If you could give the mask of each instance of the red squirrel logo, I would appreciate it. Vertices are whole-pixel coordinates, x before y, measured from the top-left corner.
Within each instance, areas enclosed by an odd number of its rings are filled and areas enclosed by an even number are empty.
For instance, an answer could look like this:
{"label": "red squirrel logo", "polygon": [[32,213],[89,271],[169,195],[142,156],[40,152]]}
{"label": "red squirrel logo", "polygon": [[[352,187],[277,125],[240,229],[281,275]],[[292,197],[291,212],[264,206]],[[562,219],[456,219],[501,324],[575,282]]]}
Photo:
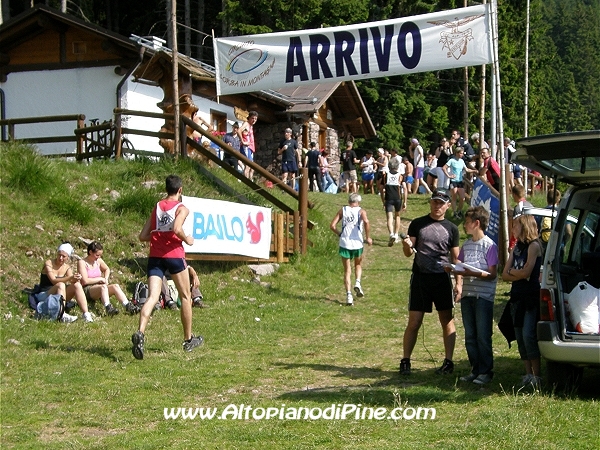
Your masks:
{"label": "red squirrel logo", "polygon": [[251,218],[251,214],[249,213],[246,223],[246,227],[251,239],[251,244],[257,244],[261,239],[261,230],[260,226],[264,219],[263,213],[260,210],[256,215],[255,223],[252,222]]}

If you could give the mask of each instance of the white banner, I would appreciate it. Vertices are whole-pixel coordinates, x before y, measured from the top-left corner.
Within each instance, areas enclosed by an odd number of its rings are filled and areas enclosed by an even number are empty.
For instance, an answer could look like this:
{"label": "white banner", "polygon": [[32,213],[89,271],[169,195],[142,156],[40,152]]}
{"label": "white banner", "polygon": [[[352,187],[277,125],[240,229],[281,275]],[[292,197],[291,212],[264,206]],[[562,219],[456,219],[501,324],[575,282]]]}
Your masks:
{"label": "white banner", "polygon": [[215,38],[214,47],[216,74],[217,95],[223,95],[326,82],[364,79],[487,64],[492,62],[491,27],[488,15],[490,4],[476,6],[384,21],[319,29],[219,38]]}
{"label": "white banner", "polygon": [[191,247],[184,244],[186,253],[234,254],[265,259],[269,258],[271,239],[271,210],[267,208],[222,201],[182,196],[182,201],[190,212],[183,226],[185,233],[194,237],[194,243]]}

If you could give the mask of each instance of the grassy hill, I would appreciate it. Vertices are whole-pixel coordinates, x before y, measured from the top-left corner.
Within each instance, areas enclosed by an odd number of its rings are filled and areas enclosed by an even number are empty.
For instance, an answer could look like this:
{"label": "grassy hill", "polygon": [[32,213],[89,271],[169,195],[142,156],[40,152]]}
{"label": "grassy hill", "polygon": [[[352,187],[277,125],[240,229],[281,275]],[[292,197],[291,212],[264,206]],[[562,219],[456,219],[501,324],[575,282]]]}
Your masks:
{"label": "grassy hill", "polygon": [[[205,345],[191,353],[181,351],[182,332],[178,312],[167,310],[155,312],[148,327],[145,359],[139,362],[132,357],[130,336],[137,329],[137,316],[99,317],[94,324],[37,322],[31,318],[20,290],[37,282],[44,260],[53,256],[59,243],[69,239],[80,256],[86,254],[82,238],[100,240],[114,279],[130,293],[135,282],[144,279],[148,247],[136,238],[152,206],[161,195],[165,176],[173,172],[183,177],[185,195],[231,200],[201,176],[191,162],[95,161],[87,165],[41,158],[29,149],[15,145],[2,145],[0,152],[1,181],[0,266],[1,381],[0,443],[3,448],[111,448],[294,449],[503,448],[594,448],[598,442],[597,371],[586,371],[587,386],[579,392],[555,393],[550,386],[539,392],[516,390],[523,371],[515,347],[510,349],[496,328],[494,335],[496,375],[492,383],[481,388],[457,380],[469,370],[458,304],[457,309],[456,373],[442,377],[433,372],[443,359],[441,332],[435,315],[427,315],[413,357],[413,376],[401,378],[397,371],[406,320],[411,261],[396,247],[388,248],[383,211],[378,197],[366,195],[363,203],[371,222],[374,245],[366,249],[363,279],[365,295],[353,308],[346,308],[336,237],[327,229],[332,216],[346,201],[345,195],[310,193],[316,205],[309,217],[316,225],[308,237],[315,246],[263,279],[268,285],[253,284],[250,270],[242,263],[194,262],[209,309],[194,310],[194,332],[205,336]],[[409,414],[399,419],[369,420],[356,415],[296,420],[286,414],[304,408],[316,414],[337,407],[371,412],[379,408],[401,408]],[[177,408],[212,408],[233,413],[222,419],[166,419],[164,409]],[[427,198],[417,195],[410,198],[403,225],[428,211]],[[507,299],[508,284],[499,283],[495,312],[497,319]],[[410,415],[419,408],[436,408],[436,419],[420,420]],[[229,183],[260,204],[261,200],[231,179]],[[277,417],[264,417],[276,407]]]}

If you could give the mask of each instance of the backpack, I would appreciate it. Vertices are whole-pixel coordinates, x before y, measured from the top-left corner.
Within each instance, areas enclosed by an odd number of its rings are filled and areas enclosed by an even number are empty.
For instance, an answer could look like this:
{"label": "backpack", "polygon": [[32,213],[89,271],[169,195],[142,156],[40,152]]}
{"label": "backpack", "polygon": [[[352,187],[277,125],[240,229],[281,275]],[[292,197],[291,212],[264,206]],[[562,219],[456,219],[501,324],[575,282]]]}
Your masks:
{"label": "backpack", "polygon": [[[149,293],[149,289],[147,284],[142,282],[138,282],[135,286],[132,297],[131,302],[136,306],[142,308],[146,302],[148,298]],[[159,299],[155,306],[155,309],[161,309],[163,306],[163,300]]]}
{"label": "backpack", "polygon": [[59,321],[62,317],[64,313],[64,308],[65,300],[63,296],[59,294],[54,294],[46,295],[41,302],[38,298],[38,295],[46,293],[29,293],[28,298],[30,307],[35,310],[35,318],[38,320],[47,319],[51,321]]}

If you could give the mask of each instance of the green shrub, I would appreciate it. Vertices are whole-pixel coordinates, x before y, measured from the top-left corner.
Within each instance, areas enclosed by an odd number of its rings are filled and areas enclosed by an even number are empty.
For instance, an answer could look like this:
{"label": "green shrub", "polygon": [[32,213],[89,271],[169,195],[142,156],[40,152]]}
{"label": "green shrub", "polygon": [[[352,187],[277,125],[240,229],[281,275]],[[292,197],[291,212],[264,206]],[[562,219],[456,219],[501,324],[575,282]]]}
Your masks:
{"label": "green shrub", "polygon": [[94,211],[88,206],[76,198],[68,198],[63,195],[65,194],[57,194],[48,199],[48,208],[54,213],[72,222],[76,222],[84,226],[89,224],[94,216]]}
{"label": "green shrub", "polygon": [[130,213],[139,215],[141,217],[146,218],[158,200],[160,199],[160,195],[153,189],[143,189],[130,190],[119,197],[113,204],[112,209],[114,212],[120,215]]}
{"label": "green shrub", "polygon": [[40,155],[32,146],[16,142],[0,143],[0,151],[2,156],[0,159],[0,166],[2,170],[2,183],[6,186],[14,191],[20,191],[35,195],[46,195],[53,190],[56,173],[56,168],[53,161]]}

